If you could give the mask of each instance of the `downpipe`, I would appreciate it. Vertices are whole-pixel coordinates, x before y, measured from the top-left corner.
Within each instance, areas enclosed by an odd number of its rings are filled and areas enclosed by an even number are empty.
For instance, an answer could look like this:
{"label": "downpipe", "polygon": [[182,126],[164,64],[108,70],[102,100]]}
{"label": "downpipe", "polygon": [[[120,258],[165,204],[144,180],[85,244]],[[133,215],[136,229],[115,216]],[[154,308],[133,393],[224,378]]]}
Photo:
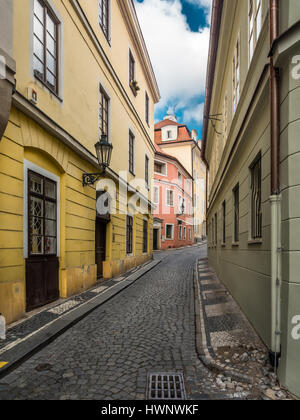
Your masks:
{"label": "downpipe", "polygon": [[281,353],[281,297],[282,269],[282,253],[281,230],[281,195],[273,195],[270,197],[271,211],[271,348],[269,353],[270,361],[274,369],[275,373],[277,372],[278,364]]}
{"label": "downpipe", "polygon": [[[274,368],[275,375],[277,372],[278,364],[281,353],[281,293],[282,271],[282,256],[281,233],[281,205],[280,182],[280,101],[279,88],[280,84],[279,69],[275,68],[272,55],[270,57],[270,115],[271,137],[271,195],[270,199],[271,211],[271,348],[269,354],[271,363]],[[271,48],[279,33],[279,4],[278,0],[269,0],[270,30],[270,42]]]}

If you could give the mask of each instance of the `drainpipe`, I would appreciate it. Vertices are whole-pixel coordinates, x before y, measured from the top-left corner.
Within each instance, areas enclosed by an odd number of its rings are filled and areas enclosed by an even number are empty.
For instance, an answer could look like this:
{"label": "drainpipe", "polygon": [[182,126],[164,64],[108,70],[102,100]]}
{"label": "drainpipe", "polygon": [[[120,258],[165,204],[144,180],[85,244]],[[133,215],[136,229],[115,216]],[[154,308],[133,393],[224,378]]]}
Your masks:
{"label": "drainpipe", "polygon": [[[271,211],[271,339],[270,360],[276,372],[281,351],[281,327],[280,323],[281,317],[281,259],[282,255],[281,242],[281,205],[280,182],[280,109],[279,86],[279,69],[274,67],[273,58],[271,53],[270,62],[270,113],[271,135],[271,195],[270,199]],[[270,24],[270,41],[271,49],[274,42],[279,35],[279,4],[278,0],[269,0]]]}

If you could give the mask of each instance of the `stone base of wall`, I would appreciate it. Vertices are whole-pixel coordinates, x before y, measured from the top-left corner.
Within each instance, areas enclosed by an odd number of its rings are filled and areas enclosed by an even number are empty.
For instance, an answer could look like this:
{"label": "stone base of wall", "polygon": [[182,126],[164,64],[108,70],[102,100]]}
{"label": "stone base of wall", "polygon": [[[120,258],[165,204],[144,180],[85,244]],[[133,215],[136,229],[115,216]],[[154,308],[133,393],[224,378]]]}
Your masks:
{"label": "stone base of wall", "polygon": [[107,261],[103,262],[103,278],[108,279],[112,278],[121,274],[123,274],[135,267],[143,264],[152,259],[152,254],[146,254],[148,255],[136,256],[128,257],[123,260],[117,260]]}
{"label": "stone base of wall", "polygon": [[13,322],[18,320],[24,316],[25,311],[26,301],[25,286],[24,281],[14,282],[0,282],[0,311],[4,316],[6,320],[6,324],[9,324]]}
{"label": "stone base of wall", "polygon": [[83,267],[74,267],[61,270],[60,275],[60,282],[59,286],[61,298],[67,298],[76,294],[78,294],[90,288],[96,284],[97,280],[97,265],[86,265]]}

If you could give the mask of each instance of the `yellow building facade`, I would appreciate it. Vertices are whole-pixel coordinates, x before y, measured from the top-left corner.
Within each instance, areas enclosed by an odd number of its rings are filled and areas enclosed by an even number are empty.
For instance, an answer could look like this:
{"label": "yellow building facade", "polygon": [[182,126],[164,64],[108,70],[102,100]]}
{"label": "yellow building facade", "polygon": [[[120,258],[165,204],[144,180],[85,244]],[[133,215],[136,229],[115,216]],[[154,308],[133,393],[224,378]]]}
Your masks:
{"label": "yellow building facade", "polygon": [[[23,317],[25,312],[48,303],[60,297],[65,298],[90,288],[101,278],[111,278],[147,261],[152,258],[152,226],[150,181],[153,177],[154,141],[154,105],[159,99],[159,91],[132,1],[128,0],[89,1],[71,0],[14,0],[13,5],[13,58],[16,63],[16,87],[12,99],[12,105],[6,129],[0,143],[0,309],[9,324]],[[100,172],[94,146],[102,135],[106,135],[113,148],[111,163],[103,179],[93,185],[83,186],[83,174]],[[96,208],[96,200],[108,187],[110,202],[110,216],[100,215]],[[128,160],[134,160],[134,172],[128,172]],[[130,149],[129,137],[133,138],[134,146]],[[134,202],[144,211],[136,211]]]}

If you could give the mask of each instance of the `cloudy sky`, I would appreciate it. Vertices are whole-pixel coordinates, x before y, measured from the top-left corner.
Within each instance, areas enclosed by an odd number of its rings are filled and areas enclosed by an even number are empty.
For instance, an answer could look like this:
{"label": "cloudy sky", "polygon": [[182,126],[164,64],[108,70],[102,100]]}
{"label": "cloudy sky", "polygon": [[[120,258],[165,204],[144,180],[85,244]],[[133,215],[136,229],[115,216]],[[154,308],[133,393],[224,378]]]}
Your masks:
{"label": "cloudy sky", "polygon": [[176,112],[179,122],[186,123],[190,129],[196,128],[201,139],[206,75],[207,58],[209,41],[209,31],[211,7],[212,0],[134,0],[138,16],[154,69],[161,93],[161,101],[156,107],[155,117],[158,122],[166,115],[167,111]]}

